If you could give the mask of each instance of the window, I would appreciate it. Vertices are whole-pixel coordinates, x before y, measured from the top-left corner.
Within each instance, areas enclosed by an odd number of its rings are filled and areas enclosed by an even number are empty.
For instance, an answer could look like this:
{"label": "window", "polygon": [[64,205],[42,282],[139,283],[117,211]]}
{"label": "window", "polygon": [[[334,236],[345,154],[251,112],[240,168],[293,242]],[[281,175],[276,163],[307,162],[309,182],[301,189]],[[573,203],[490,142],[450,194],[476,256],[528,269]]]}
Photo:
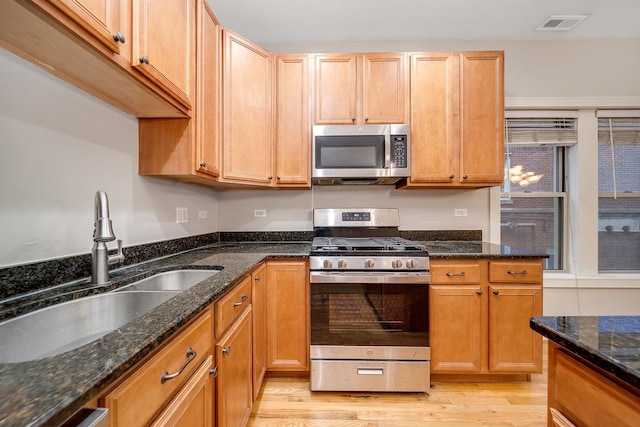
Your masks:
{"label": "window", "polygon": [[577,143],[576,118],[528,118],[507,118],[505,128],[506,147],[505,160],[505,183],[501,189],[501,244],[505,246],[545,253],[549,255],[544,269],[563,270],[563,264],[564,233],[566,221],[566,147]]}
{"label": "window", "polygon": [[599,271],[629,271],[640,270],[640,117],[601,117],[608,112],[599,112],[598,125],[598,265]]}

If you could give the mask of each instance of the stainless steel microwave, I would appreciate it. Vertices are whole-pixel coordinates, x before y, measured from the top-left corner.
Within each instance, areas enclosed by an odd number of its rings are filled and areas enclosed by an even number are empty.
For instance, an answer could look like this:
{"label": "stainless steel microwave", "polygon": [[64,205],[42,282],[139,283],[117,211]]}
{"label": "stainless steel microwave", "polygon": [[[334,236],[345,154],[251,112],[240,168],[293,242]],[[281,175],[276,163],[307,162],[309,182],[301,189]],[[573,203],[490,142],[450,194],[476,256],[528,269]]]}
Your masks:
{"label": "stainless steel microwave", "polygon": [[394,184],[401,179],[410,176],[410,126],[406,124],[389,124],[387,125],[317,125],[313,127],[312,174],[312,184]]}

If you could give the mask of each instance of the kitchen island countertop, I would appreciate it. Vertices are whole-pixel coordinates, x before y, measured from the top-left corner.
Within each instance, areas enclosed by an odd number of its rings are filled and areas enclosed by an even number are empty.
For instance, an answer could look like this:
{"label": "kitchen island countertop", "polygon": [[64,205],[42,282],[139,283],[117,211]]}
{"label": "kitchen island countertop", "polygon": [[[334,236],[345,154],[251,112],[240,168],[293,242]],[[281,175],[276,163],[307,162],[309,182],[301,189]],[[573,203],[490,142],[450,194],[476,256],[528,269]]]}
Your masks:
{"label": "kitchen island countertop", "polygon": [[[159,272],[183,268],[222,268],[221,272],[172,298],[144,315],[91,343],[57,356],[28,362],[0,364],[0,426],[58,425],[92,399],[98,396],[111,384],[219,297],[229,288],[261,262],[270,258],[293,257],[308,257],[311,243],[302,241],[287,242],[227,242],[207,246],[120,269],[111,273],[111,280],[104,286],[89,285],[89,279],[76,281],[66,286],[57,286],[53,289],[37,292],[32,295],[0,302],[0,311],[6,319],[55,303],[113,290]],[[526,251],[517,251],[494,244],[470,241],[423,242],[432,258],[539,258],[547,255]]]}
{"label": "kitchen island countertop", "polygon": [[556,317],[535,317],[531,319],[530,324],[531,328],[569,352],[587,361],[633,387],[640,390],[640,316],[560,316]]}

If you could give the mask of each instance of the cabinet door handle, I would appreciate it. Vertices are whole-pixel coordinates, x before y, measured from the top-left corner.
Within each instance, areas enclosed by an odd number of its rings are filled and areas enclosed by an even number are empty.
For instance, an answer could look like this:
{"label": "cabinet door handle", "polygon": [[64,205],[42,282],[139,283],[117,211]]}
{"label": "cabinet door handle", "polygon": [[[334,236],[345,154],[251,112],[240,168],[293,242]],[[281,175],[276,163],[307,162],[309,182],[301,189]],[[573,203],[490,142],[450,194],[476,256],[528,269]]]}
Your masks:
{"label": "cabinet door handle", "polygon": [[114,40],[115,41],[123,44],[125,43],[125,39],[123,34],[120,32],[118,32],[112,36]]}
{"label": "cabinet door handle", "polygon": [[448,177],[452,180],[456,177],[454,176],[456,175],[452,174]]}
{"label": "cabinet door handle", "polygon": [[449,277],[451,277],[458,276],[463,277],[465,276],[465,272],[463,271],[459,273],[454,273],[448,272],[445,274]]}
{"label": "cabinet door handle", "polygon": [[507,270],[507,273],[511,275],[526,275],[528,274],[527,270],[523,270],[519,272],[514,271],[510,270]]}
{"label": "cabinet door handle", "polygon": [[230,355],[230,347],[231,346],[222,348],[222,353],[225,355]]}
{"label": "cabinet door handle", "polygon": [[483,295],[483,294],[482,290],[478,289],[479,290],[476,290],[477,295]]}
{"label": "cabinet door handle", "polygon": [[190,346],[186,353],[187,359],[186,361],[179,370],[171,374],[165,371],[161,377],[161,383],[174,378],[181,374],[188,365],[188,364],[194,360],[197,354]]}
{"label": "cabinet door handle", "polygon": [[464,176],[462,177],[464,180],[468,179],[468,175],[464,174],[466,175],[462,175]]}
{"label": "cabinet door handle", "polygon": [[260,281],[260,276],[257,276],[253,279],[256,281]]}
{"label": "cabinet door handle", "polygon": [[366,117],[364,118],[365,122],[368,122],[370,120],[368,119],[370,118]]}
{"label": "cabinet door handle", "polygon": [[493,290],[492,293],[497,296],[498,294],[499,296],[499,291],[497,290]]}
{"label": "cabinet door handle", "polygon": [[235,302],[233,303],[233,307],[237,307],[243,304],[248,298],[249,297],[245,294],[242,294],[241,297],[242,302]]}
{"label": "cabinet door handle", "polygon": [[354,117],[351,118],[352,122],[355,122],[356,118]]}
{"label": "cabinet door handle", "polygon": [[147,56],[146,55],[139,58],[139,62],[143,64],[147,64],[147,65],[149,64],[149,60]]}

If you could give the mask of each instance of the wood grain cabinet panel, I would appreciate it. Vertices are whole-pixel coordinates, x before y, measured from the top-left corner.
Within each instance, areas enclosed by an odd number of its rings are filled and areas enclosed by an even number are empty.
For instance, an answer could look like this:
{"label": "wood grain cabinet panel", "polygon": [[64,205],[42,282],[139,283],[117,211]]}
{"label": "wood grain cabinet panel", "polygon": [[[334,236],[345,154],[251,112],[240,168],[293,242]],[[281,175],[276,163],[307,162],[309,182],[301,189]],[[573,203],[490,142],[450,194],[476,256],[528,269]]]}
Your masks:
{"label": "wood grain cabinet panel", "polygon": [[300,260],[285,260],[281,261],[270,261],[267,265],[267,371],[309,371],[309,348],[310,344],[309,331],[309,303],[308,269],[306,261]]}
{"label": "wood grain cabinet panel", "polygon": [[229,182],[250,183],[254,185],[271,186],[273,179],[273,168],[272,89],[271,53],[225,28],[223,32],[223,142],[222,168],[224,180]]}
{"label": "wood grain cabinet panel", "polygon": [[[109,409],[109,425],[113,427],[131,427],[148,425],[165,407],[198,368],[212,353],[213,323],[210,308],[173,339],[154,356],[150,360],[143,364],[132,374],[103,398],[101,404]],[[169,373],[179,373],[172,378],[166,378]]]}
{"label": "wood grain cabinet panel", "polygon": [[504,145],[504,78],[503,51],[459,52],[417,53],[411,55],[411,87],[410,91],[411,119],[411,145],[412,155],[411,176],[402,187],[454,188],[458,187],[475,188],[501,185],[503,181]]}
{"label": "wood grain cabinet panel", "polygon": [[315,56],[315,124],[373,124],[406,123],[408,107],[408,79],[405,53],[373,53],[371,54],[328,54]]}
{"label": "wood grain cabinet panel", "polygon": [[120,6],[121,2],[117,0],[47,0],[54,6],[68,16],[101,43],[110,50],[116,53],[120,52],[120,46],[125,43],[128,35],[129,35],[125,28],[120,28]]}
{"label": "wood grain cabinet panel", "polygon": [[310,55],[281,55],[276,58],[276,116],[275,161],[276,186],[284,188],[310,188],[311,137],[310,98]]}
{"label": "wood grain cabinet panel", "polygon": [[267,294],[268,290],[267,283],[266,265],[262,264],[251,273],[252,285],[252,305],[253,315],[252,319],[253,325],[253,332],[252,336],[253,342],[253,401],[257,399],[267,368]]}
{"label": "wood grain cabinet panel", "polygon": [[215,416],[213,406],[215,397],[214,386],[214,377],[212,373],[213,363],[213,356],[210,355],[202,364],[179,393],[151,425],[151,427],[213,427]]}
{"label": "wood grain cabinet panel", "polygon": [[145,0],[132,0],[133,14],[132,66],[173,95],[181,104],[188,108],[192,107],[192,83],[195,75],[193,66],[195,55],[195,22],[196,4],[195,0],[167,0],[163,1]]}
{"label": "wood grain cabinet panel", "polygon": [[537,276],[537,282],[532,281],[536,274],[526,277],[527,283],[510,282],[505,280],[494,283],[491,279],[490,269],[519,271],[525,265],[532,273],[542,268],[542,260],[519,261],[459,260],[440,260],[432,259],[430,269],[432,273],[432,282],[430,286],[430,323],[431,367],[433,374],[463,374],[475,378],[502,375],[526,375],[542,372],[542,337],[529,328],[529,318],[542,315],[542,275]]}
{"label": "wood grain cabinet panel", "polygon": [[252,394],[252,308],[248,306],[240,317],[229,330],[215,345],[215,354],[218,365],[217,386],[216,396],[217,400],[217,427],[236,427],[246,425],[250,415],[253,401]]}
{"label": "wood grain cabinet panel", "polygon": [[242,281],[214,303],[215,321],[215,336],[218,338],[230,327],[233,322],[241,316],[245,309],[251,305],[252,301],[252,281],[251,276],[246,276]]}

